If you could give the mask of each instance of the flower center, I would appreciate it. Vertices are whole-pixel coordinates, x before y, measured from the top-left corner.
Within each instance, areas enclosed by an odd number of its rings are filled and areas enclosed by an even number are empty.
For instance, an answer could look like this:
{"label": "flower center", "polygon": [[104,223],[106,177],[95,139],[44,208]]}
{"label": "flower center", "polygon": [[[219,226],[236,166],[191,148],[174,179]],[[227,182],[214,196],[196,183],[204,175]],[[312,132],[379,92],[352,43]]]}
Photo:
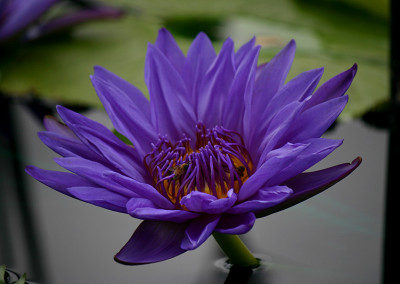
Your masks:
{"label": "flower center", "polygon": [[181,199],[193,191],[198,191],[207,193],[219,198],[226,198],[229,190],[233,188],[235,193],[238,193],[242,185],[248,178],[252,174],[253,166],[250,155],[246,149],[242,138],[239,134],[219,126],[214,127],[212,130],[206,129],[202,123],[196,124],[196,143],[194,148],[190,145],[191,140],[185,136],[174,145],[165,137],[161,137],[155,145],[153,145],[153,150],[145,156],[144,163],[153,180],[154,186],[160,193],[171,201],[178,208],[182,208],[180,204]]}

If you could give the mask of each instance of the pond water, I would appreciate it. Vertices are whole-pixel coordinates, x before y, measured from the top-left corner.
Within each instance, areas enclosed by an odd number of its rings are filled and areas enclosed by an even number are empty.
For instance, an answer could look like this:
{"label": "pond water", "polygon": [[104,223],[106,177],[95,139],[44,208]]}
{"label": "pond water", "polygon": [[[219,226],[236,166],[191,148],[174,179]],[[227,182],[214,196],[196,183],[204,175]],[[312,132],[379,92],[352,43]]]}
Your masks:
{"label": "pond water", "polygon": [[[325,137],[343,139],[345,143],[329,157],[314,168],[322,168],[345,162],[351,162],[356,156],[362,156],[363,161],[360,167],[347,178],[323,193],[299,205],[256,221],[255,227],[242,238],[254,253],[265,261],[264,267],[255,271],[247,283],[270,283],[274,284],[295,283],[380,283],[381,272],[382,239],[388,133],[384,130],[375,129],[358,120],[339,123]],[[161,263],[138,266],[125,266],[114,262],[113,256],[124,245],[140,222],[126,215],[109,211],[66,197],[25,175],[32,211],[42,256],[38,259],[44,266],[46,283],[57,284],[84,283],[224,283],[228,274],[215,263],[224,256],[212,237],[198,249]],[[16,106],[18,114],[17,129],[24,162],[48,169],[57,168],[52,159],[56,155],[41,143],[35,132],[42,130],[41,124],[23,106]],[[26,250],[22,246],[24,234],[17,228],[18,220],[14,218],[11,242],[18,252],[10,266],[19,272],[27,272],[31,277],[35,275],[26,261]],[[100,111],[91,111],[86,115],[109,126],[106,115]],[[0,255],[0,265],[4,257]]]}

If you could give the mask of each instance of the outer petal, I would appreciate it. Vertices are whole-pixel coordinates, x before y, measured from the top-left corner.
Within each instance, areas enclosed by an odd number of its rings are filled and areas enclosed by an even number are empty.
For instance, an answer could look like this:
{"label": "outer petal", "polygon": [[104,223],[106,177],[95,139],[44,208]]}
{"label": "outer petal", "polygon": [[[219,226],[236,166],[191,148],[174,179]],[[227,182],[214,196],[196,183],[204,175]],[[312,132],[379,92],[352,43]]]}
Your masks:
{"label": "outer petal", "polygon": [[76,187],[68,188],[68,191],[75,197],[81,200],[100,207],[111,210],[123,213],[126,213],[126,203],[128,202],[129,198],[102,188],[95,187],[91,187],[85,186],[87,187]]}
{"label": "outer petal", "polygon": [[276,150],[270,152],[265,161],[256,171],[243,185],[240,190],[238,197],[238,201],[243,201],[249,198],[253,195],[260,189],[273,177],[286,167],[288,164],[292,163],[295,158],[309,145],[305,144],[293,144],[289,143],[283,147]]}
{"label": "outer petal", "polygon": [[[120,90],[119,85],[113,85],[114,82],[118,83],[118,80],[107,73],[104,72],[106,70],[96,67],[94,76],[92,76],[92,82],[100,99],[106,110],[116,130],[128,138],[139,151],[141,158],[151,150],[151,143],[157,140],[157,134],[151,122],[149,114],[149,104],[144,96],[135,87],[127,85],[129,83],[122,84]],[[134,101],[136,98],[137,102]],[[126,91],[130,93],[125,93]]]}
{"label": "outer petal", "polygon": [[185,84],[181,76],[171,64],[167,58],[159,50],[150,44],[147,52],[145,68],[145,80],[149,90],[153,123],[156,127],[157,131],[162,135],[167,134],[169,139],[174,140],[180,139],[183,133],[185,133],[194,139],[193,127],[196,122],[194,108],[189,102],[188,97],[188,92]]}
{"label": "outer petal", "polygon": [[215,59],[212,65],[205,75],[201,85],[200,93],[197,101],[198,119],[204,122],[207,127],[212,127],[222,122],[222,118],[224,106],[226,103],[226,99],[229,94],[230,87],[235,74],[234,57],[234,43],[229,37],[224,43],[219,54]]}
{"label": "outer petal", "polygon": [[[185,65],[185,70],[182,76],[184,78],[190,99],[190,102],[194,105],[196,105],[199,97],[201,96],[199,88],[201,87],[201,83],[206,72],[209,68],[216,57],[216,53],[210,40],[205,33],[199,33],[192,43],[188,51],[186,60]],[[198,117],[195,118],[198,120]]]}
{"label": "outer petal", "polygon": [[155,47],[157,48],[164,54],[179,73],[183,73],[182,72],[185,62],[185,57],[175,40],[171,34],[167,29],[163,28],[159,30],[157,40],[156,38]]}
{"label": "outer petal", "polygon": [[56,119],[55,117],[51,116],[46,116],[44,119],[44,125],[45,129],[49,132],[52,132],[69,139],[74,140],[78,140],[79,142],[79,139],[73,132],[70,128]]}
{"label": "outer petal", "polygon": [[118,173],[110,171],[104,172],[104,176],[128,190],[130,190],[134,192],[140,196],[146,199],[150,200],[160,208],[169,209],[173,209],[175,208],[173,204],[158,192],[155,188],[148,184],[139,182]]}
{"label": "outer petal", "polygon": [[127,210],[130,215],[136,218],[144,220],[164,221],[168,221],[178,223],[182,223],[195,218],[199,216],[199,214],[183,210],[169,210],[161,209],[157,206],[151,201],[147,199],[141,198],[132,198],[126,205]]}
{"label": "outer petal", "polygon": [[78,125],[74,127],[83,142],[88,145],[108,161],[114,167],[125,174],[139,181],[145,181],[147,176],[146,172],[141,161],[136,156],[132,154],[134,149],[121,141],[111,134],[109,135],[104,135],[104,133],[99,133],[90,128]]}
{"label": "outer petal", "polygon": [[254,86],[254,93],[245,98],[246,108],[245,118],[244,124],[250,126],[260,118],[265,108],[273,96],[283,85],[292,63],[294,56],[296,45],[294,40],[292,40],[269,62],[261,69]]}
{"label": "outer petal", "polygon": [[254,214],[255,213],[250,212],[249,213],[239,214],[223,214],[216,228],[215,229],[216,232],[227,234],[243,234],[248,232],[253,226],[256,218]]}
{"label": "outer petal", "polygon": [[67,189],[73,187],[86,186],[94,186],[95,184],[86,179],[71,173],[65,172],[53,171],[45,170],[38,168],[34,166],[27,166],[25,169],[26,172],[34,178],[44,184],[60,192],[69,196],[74,197]]}
{"label": "outer petal", "polygon": [[339,97],[320,104],[306,110],[298,117],[291,126],[291,128],[286,135],[282,137],[282,141],[290,141],[294,143],[302,141],[311,138],[317,138],[321,136],[337,118],[344,108],[348,101],[348,95]]}
{"label": "outer petal", "polygon": [[233,188],[228,192],[228,196],[225,198],[218,199],[214,196],[209,194],[197,191],[194,191],[187,195],[183,197],[181,201],[181,205],[186,207],[189,210],[195,212],[201,212],[209,214],[220,214],[224,212],[230,208],[234,205],[237,199],[237,195],[233,192]]}
{"label": "outer petal", "polygon": [[237,67],[242,64],[243,61],[253,49],[254,46],[256,41],[256,37],[254,37],[246,43],[241,46],[235,54],[235,66]]}
{"label": "outer petal", "polygon": [[306,103],[306,109],[316,105],[328,100],[342,96],[343,96],[350,86],[353,79],[356,74],[357,70],[357,64],[354,64],[351,68],[337,75],[326,82],[318,88],[318,89]]}
{"label": "outer petal", "polygon": [[127,189],[121,186],[117,183],[105,177],[103,173],[110,171],[112,171],[104,165],[77,157],[70,157],[66,158],[55,158],[56,163],[62,167],[98,185],[98,187],[106,188],[118,194],[123,195],[127,197],[136,197],[137,195],[131,189]]}
{"label": "outer petal", "polygon": [[284,107],[280,112],[275,115],[270,124],[268,125],[265,137],[255,137],[256,139],[252,138],[254,142],[249,145],[259,146],[255,149],[251,148],[251,154],[256,153],[256,158],[254,162],[256,163],[257,167],[263,163],[271,150],[282,146],[289,141],[291,142],[293,141],[284,139],[288,130],[291,129],[293,123],[298,117],[303,108],[303,103],[298,102],[294,102]]}
{"label": "outer petal", "polygon": [[288,198],[294,191],[286,186],[274,186],[272,187],[268,187],[258,190],[258,192],[249,199],[235,206],[228,211],[228,213],[233,214],[238,214],[257,211],[269,208],[278,204],[282,202]]}
{"label": "outer petal", "polygon": [[304,141],[304,143],[309,145],[301,154],[297,156],[295,160],[284,169],[277,175],[272,178],[268,181],[267,185],[275,185],[280,184],[289,179],[303,172],[311,167],[323,159],[331,153],[342,144],[343,140],[336,140],[320,138],[315,138]]}
{"label": "outer petal", "polygon": [[223,110],[222,123],[226,128],[242,133],[243,123],[243,118],[245,107],[244,97],[248,94],[253,93],[253,89],[257,63],[260,47],[258,46],[253,48],[242,58],[232,82],[227,98],[226,96]]}
{"label": "outer petal", "polygon": [[100,66],[94,66],[94,73],[93,77],[97,80],[100,80],[113,86],[121,90],[123,94],[123,108],[127,103],[131,108],[131,104],[133,104],[132,107],[137,107],[136,111],[140,112],[140,116],[147,120],[150,120],[150,103],[143,93],[133,85],[127,81],[118,76],[104,68]]}
{"label": "outer petal", "polygon": [[46,22],[38,27],[34,27],[32,30],[28,30],[27,34],[25,36],[25,40],[31,40],[50,34],[67,29],[72,26],[92,20],[113,19],[121,17],[123,14],[122,10],[117,9],[109,6],[104,6],[102,7],[91,7],[86,9],[70,12],[65,15],[59,16]]}
{"label": "outer petal", "polygon": [[131,265],[143,264],[157,262],[169,259],[185,252],[186,250],[181,248],[181,243],[185,235],[186,224],[181,224],[168,222],[150,221],[143,221],[136,230],[125,246],[115,255],[114,259],[119,263]]}
{"label": "outer petal", "polygon": [[185,232],[185,237],[181,244],[181,248],[187,250],[192,250],[196,248],[206,241],[211,234],[214,230],[220,219],[220,215],[204,215],[192,221],[187,228]]}
{"label": "outer petal", "polygon": [[266,210],[261,211],[257,213],[257,219],[288,208],[297,204],[325,190],[344,178],[357,168],[360,164],[362,159],[358,157],[351,163],[342,164],[329,168],[313,172],[305,173],[299,175],[284,183],[289,187],[292,188],[294,192],[286,201],[279,204]]}
{"label": "outer petal", "polygon": [[297,76],[291,80],[280,89],[273,97],[264,111],[260,121],[264,121],[273,116],[274,114],[285,106],[295,101],[301,101],[310,96],[315,89],[319,82],[322,76],[324,68],[317,68],[319,69],[310,70],[302,73]]}
{"label": "outer petal", "polygon": [[54,4],[58,0],[12,0],[8,6],[9,7],[5,7],[7,15],[7,19],[0,27],[0,41],[7,39],[27,26],[41,15]]}
{"label": "outer petal", "polygon": [[95,161],[104,164],[105,160],[85,145],[78,139],[72,139],[68,137],[52,132],[46,132],[39,132],[38,135],[41,140],[44,144],[50,148],[55,152],[64,157],[76,157],[76,156]]}

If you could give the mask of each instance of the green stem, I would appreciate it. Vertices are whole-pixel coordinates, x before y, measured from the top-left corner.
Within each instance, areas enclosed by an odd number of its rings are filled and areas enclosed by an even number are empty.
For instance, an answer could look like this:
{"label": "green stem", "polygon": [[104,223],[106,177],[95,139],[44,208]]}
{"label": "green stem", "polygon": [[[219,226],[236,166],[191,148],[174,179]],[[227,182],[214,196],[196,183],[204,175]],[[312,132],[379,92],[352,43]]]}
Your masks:
{"label": "green stem", "polygon": [[214,232],[213,235],[218,244],[229,259],[229,262],[234,265],[245,267],[258,267],[260,264],[259,260],[255,258],[245,245],[237,235],[222,234],[220,233]]}

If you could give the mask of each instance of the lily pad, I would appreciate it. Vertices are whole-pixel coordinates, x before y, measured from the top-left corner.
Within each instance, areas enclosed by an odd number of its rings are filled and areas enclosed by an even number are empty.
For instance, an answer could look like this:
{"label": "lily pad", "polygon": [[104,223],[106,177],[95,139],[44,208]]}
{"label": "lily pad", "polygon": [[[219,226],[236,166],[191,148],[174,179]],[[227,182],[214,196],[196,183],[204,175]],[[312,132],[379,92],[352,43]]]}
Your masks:
{"label": "lily pad", "polygon": [[68,36],[62,35],[26,44],[5,53],[0,53],[0,91],[15,96],[31,94],[41,98],[54,100],[62,104],[76,104],[100,107],[100,103],[88,79],[94,65],[101,65],[131,82],[146,93],[146,87],[144,83],[144,62],[148,42],[154,42],[159,28],[165,26],[170,29],[183,49],[187,50],[194,35],[201,30],[208,30],[217,49],[221,46],[223,39],[230,35],[239,46],[253,36],[257,36],[257,42],[263,46],[260,57],[260,63],[267,61],[293,37],[297,42],[297,52],[289,78],[312,68],[325,67],[324,81],[336,74],[349,68],[356,62],[359,66],[358,73],[352,86],[349,90],[350,100],[341,118],[357,117],[388,97],[389,93],[388,56],[388,40],[387,1],[383,0],[375,2],[380,12],[375,13],[365,5],[357,6],[359,1],[350,1],[351,6],[335,5],[329,4],[345,2],[340,0],[332,1],[256,0],[252,1],[236,0],[220,0],[188,1],[184,3],[178,0],[164,1],[139,1],[117,0],[109,3],[126,7],[127,15],[120,20],[89,23],[79,26]]}

